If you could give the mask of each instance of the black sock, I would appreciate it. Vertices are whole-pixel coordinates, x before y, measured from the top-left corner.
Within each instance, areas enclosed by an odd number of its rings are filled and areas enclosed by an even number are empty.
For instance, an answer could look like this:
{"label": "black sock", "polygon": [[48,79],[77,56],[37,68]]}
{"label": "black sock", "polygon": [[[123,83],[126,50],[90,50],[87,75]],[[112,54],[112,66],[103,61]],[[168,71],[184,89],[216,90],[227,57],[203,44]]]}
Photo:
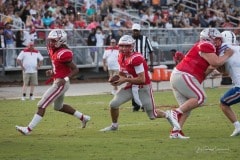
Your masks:
{"label": "black sock", "polygon": [[30,97],[34,96],[33,95],[33,93],[30,93]]}
{"label": "black sock", "polygon": [[23,97],[26,97],[26,93],[23,93]]}

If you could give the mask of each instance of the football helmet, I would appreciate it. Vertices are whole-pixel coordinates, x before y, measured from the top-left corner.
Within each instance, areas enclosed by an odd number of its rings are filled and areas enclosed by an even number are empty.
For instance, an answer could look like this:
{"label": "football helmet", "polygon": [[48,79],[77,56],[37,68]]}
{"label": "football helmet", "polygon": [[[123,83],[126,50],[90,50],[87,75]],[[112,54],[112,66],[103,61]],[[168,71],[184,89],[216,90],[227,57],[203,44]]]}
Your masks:
{"label": "football helmet", "polygon": [[67,34],[64,30],[60,29],[56,29],[52,30],[49,34],[47,38],[48,39],[48,43],[49,47],[53,47],[58,48],[62,45],[65,44],[66,46],[67,42]]}
{"label": "football helmet", "polygon": [[222,34],[223,42],[223,43],[232,44],[236,44],[236,37],[235,33],[234,33],[231,31],[224,31],[220,34]]}
{"label": "football helmet", "polygon": [[213,42],[213,40],[215,40],[217,38],[222,38],[222,36],[219,30],[215,28],[207,28],[203,29],[200,33],[200,40],[207,40]]}
{"label": "football helmet", "polygon": [[132,37],[133,36],[127,35],[123,35],[125,36],[122,36],[119,40],[118,44],[119,46],[124,45],[134,45],[135,41]]}
{"label": "football helmet", "polygon": [[132,38],[133,37],[129,35],[126,35],[122,36],[119,40],[118,44],[119,48],[119,51],[125,54],[128,54],[132,52],[134,48],[135,42],[136,41]]}

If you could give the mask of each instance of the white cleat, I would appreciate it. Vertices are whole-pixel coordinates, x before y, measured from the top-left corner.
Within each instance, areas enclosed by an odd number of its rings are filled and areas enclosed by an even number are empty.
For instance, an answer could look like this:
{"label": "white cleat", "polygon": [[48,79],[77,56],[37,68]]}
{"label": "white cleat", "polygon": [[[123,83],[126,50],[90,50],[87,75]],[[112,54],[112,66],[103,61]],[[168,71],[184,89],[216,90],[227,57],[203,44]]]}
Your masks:
{"label": "white cleat", "polygon": [[26,97],[21,97],[21,100],[24,101],[26,100]]}
{"label": "white cleat", "polygon": [[183,132],[181,130],[179,131],[172,131],[169,137],[171,138],[169,139],[189,139],[190,137],[185,136]]}
{"label": "white cleat", "polygon": [[30,130],[28,127],[16,126],[16,130],[20,132],[21,134],[25,135],[29,135],[31,131]]}
{"label": "white cleat", "polygon": [[90,116],[84,115],[84,117],[82,121],[82,128],[85,128],[87,124],[87,122],[89,122],[91,118]]}
{"label": "white cleat", "polygon": [[101,132],[114,131],[118,130],[118,127],[115,127],[111,125],[111,126],[105,128],[100,130]]}
{"label": "white cleat", "polygon": [[240,128],[235,128],[235,129],[231,135],[230,134],[231,137],[240,135]]}
{"label": "white cleat", "polygon": [[178,113],[176,111],[172,110],[168,110],[164,113],[166,113],[166,117],[169,122],[173,128],[174,127],[177,128],[179,130],[181,130],[180,124],[178,122]]}

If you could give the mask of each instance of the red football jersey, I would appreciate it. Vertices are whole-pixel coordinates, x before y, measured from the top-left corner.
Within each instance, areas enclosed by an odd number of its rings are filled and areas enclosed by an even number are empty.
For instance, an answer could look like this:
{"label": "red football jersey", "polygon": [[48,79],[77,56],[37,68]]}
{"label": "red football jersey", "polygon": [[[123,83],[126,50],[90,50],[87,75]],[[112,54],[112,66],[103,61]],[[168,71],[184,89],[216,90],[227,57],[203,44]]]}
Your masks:
{"label": "red football jersey", "polygon": [[136,66],[140,66],[138,65],[143,64],[145,76],[146,80],[144,84],[141,85],[151,84],[150,78],[148,72],[148,67],[147,63],[141,53],[133,52],[130,57],[125,57],[125,55],[121,53],[119,54],[118,59],[119,64],[120,68],[120,72],[122,72],[126,74],[126,76],[132,77],[136,77],[138,76],[136,72],[134,67]]}
{"label": "red football jersey", "polygon": [[72,61],[73,57],[73,53],[72,51],[68,49],[63,48],[61,49],[60,49],[54,52],[49,52],[49,53],[52,63],[53,70],[54,74],[54,78],[63,78],[67,76],[68,76],[71,71],[71,69],[65,64]]}
{"label": "red football jersey", "polygon": [[216,48],[211,42],[207,41],[199,41],[189,50],[185,57],[176,67],[179,70],[188,73],[192,75],[201,83],[205,78],[205,72],[207,69],[209,65],[209,64],[205,59],[200,56],[200,52],[212,54],[216,54]]}

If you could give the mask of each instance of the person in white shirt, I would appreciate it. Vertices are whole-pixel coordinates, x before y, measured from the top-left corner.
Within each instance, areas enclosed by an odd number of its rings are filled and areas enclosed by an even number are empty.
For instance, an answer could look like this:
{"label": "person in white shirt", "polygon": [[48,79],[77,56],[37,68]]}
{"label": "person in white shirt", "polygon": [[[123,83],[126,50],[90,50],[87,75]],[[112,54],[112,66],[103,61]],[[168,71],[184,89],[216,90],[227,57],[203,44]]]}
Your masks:
{"label": "person in white shirt", "polygon": [[43,61],[43,57],[39,51],[34,48],[34,45],[31,41],[26,48],[21,51],[17,58],[17,63],[19,64],[22,69],[23,76],[23,80],[22,95],[23,93],[22,99],[23,101],[26,100],[26,93],[28,84],[30,83],[30,100],[34,100],[33,94],[35,86],[38,85],[38,70],[40,66],[41,66]]}
{"label": "person in white shirt", "polygon": [[224,31],[221,33],[223,38],[223,43],[220,48],[220,56],[224,55],[225,51],[229,49],[232,49],[234,53],[226,62],[225,65],[225,72],[227,72],[231,78],[234,86],[227,91],[220,99],[220,106],[223,112],[233,125],[235,129],[234,130],[230,136],[232,136],[231,137],[240,135],[240,124],[235,113],[232,109],[232,105],[234,105],[238,103],[240,103],[240,94],[239,96],[240,90],[240,46],[236,44],[236,37],[234,33],[230,31]]}
{"label": "person in white shirt", "polygon": [[[117,44],[115,39],[111,39],[110,44],[110,46],[105,49],[103,56],[103,67],[104,71],[108,71],[109,77],[110,80],[114,75],[118,75],[119,71],[118,57],[119,51],[119,50],[116,44]],[[113,86],[113,89],[111,93],[114,95],[115,95],[118,89],[118,87],[117,86]]]}

